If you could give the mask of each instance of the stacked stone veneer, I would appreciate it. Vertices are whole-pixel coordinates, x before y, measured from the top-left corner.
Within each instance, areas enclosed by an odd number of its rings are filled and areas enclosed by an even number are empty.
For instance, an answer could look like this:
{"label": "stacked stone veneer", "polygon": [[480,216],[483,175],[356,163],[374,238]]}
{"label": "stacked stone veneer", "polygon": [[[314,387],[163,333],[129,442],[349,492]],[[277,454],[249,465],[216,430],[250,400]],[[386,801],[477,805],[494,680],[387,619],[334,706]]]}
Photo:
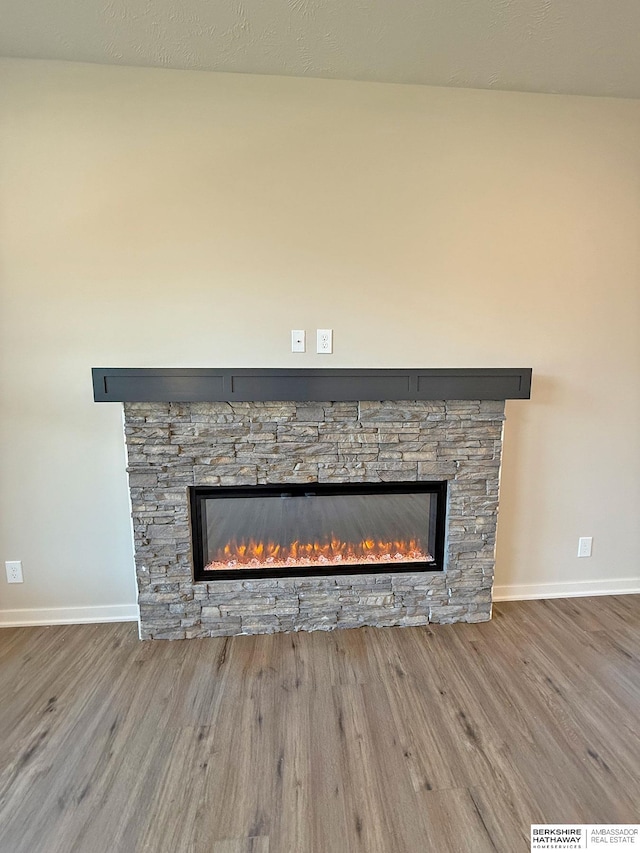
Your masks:
{"label": "stacked stone veneer", "polygon": [[[266,403],[125,403],[125,427],[140,609],[141,638],[184,638],[362,626],[422,625],[429,622],[482,621],[490,619],[504,406],[504,401],[444,401],[440,402]],[[448,480],[445,571],[203,582],[193,581],[188,491],[190,485],[241,485],[274,483]]]}

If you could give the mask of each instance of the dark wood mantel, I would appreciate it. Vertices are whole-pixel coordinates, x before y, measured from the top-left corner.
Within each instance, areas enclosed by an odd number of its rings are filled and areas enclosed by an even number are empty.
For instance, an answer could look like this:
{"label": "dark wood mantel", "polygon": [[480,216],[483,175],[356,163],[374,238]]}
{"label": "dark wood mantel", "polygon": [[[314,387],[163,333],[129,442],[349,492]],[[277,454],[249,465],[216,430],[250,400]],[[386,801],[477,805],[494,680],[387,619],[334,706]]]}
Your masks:
{"label": "dark wood mantel", "polygon": [[139,402],[294,401],[455,400],[497,400],[530,398],[532,368],[412,368],[408,369],[300,368],[92,368],[94,400],[98,402]]}

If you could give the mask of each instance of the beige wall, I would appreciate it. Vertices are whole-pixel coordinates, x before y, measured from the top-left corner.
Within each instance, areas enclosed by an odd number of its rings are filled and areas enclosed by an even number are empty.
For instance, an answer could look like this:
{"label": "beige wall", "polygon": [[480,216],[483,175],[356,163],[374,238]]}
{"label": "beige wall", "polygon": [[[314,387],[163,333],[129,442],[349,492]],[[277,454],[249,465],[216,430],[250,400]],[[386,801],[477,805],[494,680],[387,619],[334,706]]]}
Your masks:
{"label": "beige wall", "polygon": [[[0,578],[0,609],[128,604],[135,598],[120,407],[91,402],[91,366],[533,366],[533,400],[508,403],[497,568],[499,586],[611,582],[638,577],[637,540],[639,497],[640,102],[7,60],[0,63],[0,260],[2,264],[0,560],[23,559],[26,583],[10,587]],[[290,328],[334,328],[334,356],[288,353]],[[593,558],[576,559],[579,535],[594,536]]]}

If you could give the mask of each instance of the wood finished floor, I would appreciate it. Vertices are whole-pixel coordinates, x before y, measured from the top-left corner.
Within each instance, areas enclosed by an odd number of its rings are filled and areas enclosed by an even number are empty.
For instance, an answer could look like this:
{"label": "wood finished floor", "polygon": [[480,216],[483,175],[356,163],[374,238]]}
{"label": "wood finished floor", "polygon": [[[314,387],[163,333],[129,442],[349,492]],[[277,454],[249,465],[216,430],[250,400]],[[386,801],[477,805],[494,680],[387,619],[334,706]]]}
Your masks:
{"label": "wood finished floor", "polygon": [[175,642],[138,642],[134,624],[5,629],[0,632],[0,853],[375,853],[526,852],[531,822],[637,823],[640,819],[640,595],[602,598],[497,604],[493,622],[485,624],[339,631]]}

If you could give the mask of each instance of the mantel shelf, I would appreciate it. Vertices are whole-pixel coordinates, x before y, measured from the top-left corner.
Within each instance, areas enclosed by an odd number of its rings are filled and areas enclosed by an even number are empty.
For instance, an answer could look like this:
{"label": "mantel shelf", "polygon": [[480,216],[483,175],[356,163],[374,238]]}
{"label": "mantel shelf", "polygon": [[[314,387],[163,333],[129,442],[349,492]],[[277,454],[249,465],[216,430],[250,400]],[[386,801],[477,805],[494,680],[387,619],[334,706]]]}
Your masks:
{"label": "mantel shelf", "polygon": [[486,400],[529,399],[530,395],[532,368],[460,368],[442,369],[420,368],[400,369],[246,368],[92,368],[94,400],[98,402],[170,402],[331,401]]}

